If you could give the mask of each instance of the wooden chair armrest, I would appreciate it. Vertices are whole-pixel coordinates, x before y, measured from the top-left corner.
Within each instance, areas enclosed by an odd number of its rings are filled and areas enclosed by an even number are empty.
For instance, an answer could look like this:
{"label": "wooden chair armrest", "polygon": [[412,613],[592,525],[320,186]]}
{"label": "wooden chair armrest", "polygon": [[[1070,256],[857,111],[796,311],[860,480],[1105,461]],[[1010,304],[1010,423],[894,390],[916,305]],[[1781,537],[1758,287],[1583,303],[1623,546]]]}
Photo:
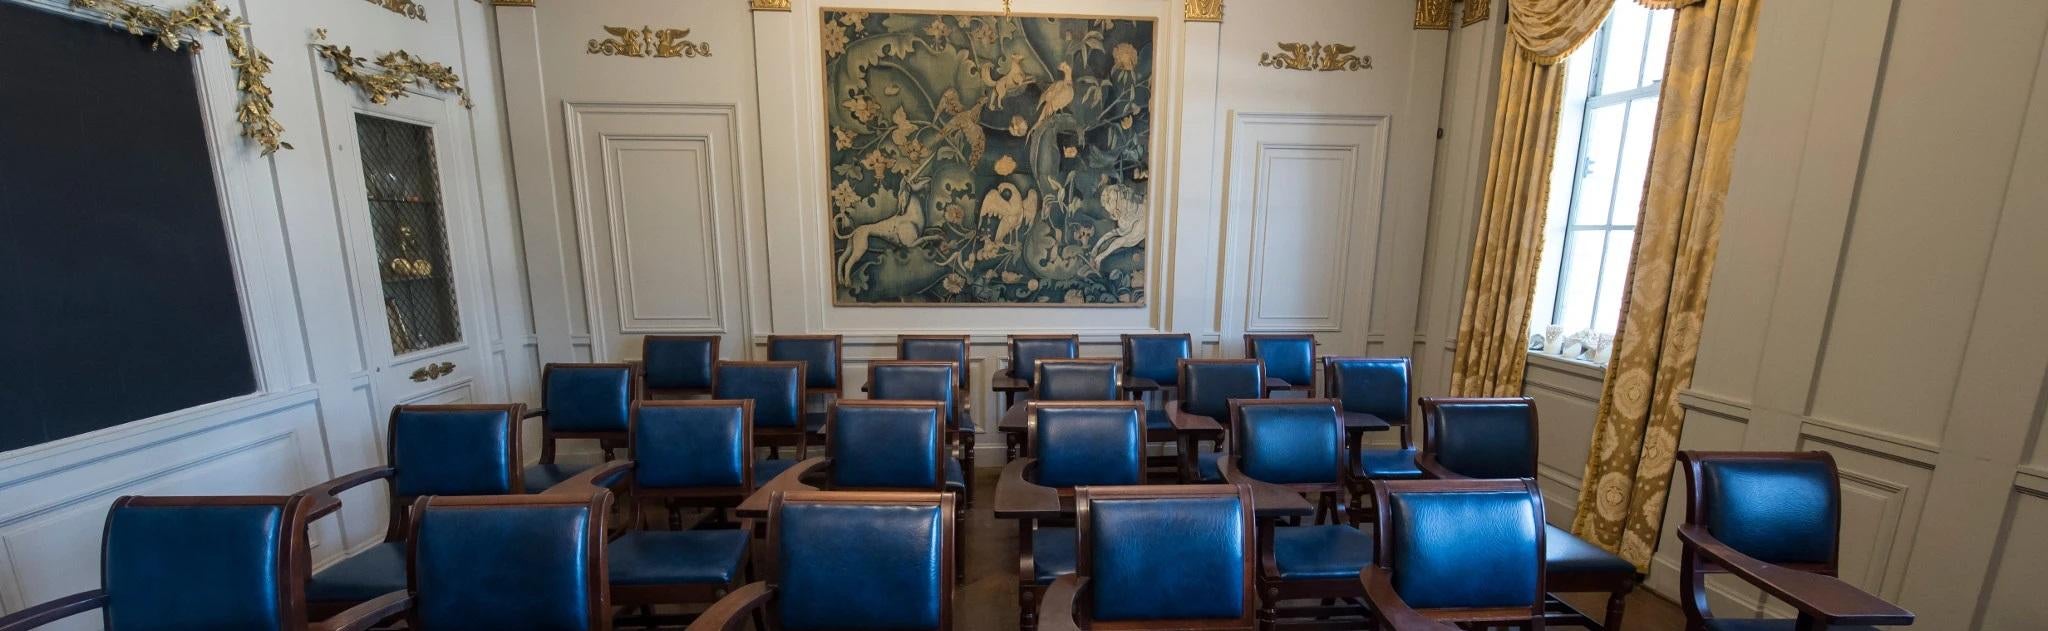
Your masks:
{"label": "wooden chair armrest", "polygon": [[1121,387],[1124,391],[1132,393],[1156,391],[1161,389],[1161,385],[1153,379],[1138,377],[1133,377],[1123,383]]}
{"label": "wooden chair armrest", "polygon": [[1249,476],[1237,469],[1234,460],[1225,456],[1218,461],[1219,470],[1226,483],[1244,485],[1252,491],[1253,509],[1260,519],[1277,519],[1282,517],[1313,516],[1317,508],[1300,491],[1281,485],[1265,482]]}
{"label": "wooden chair armrest", "polygon": [[1392,586],[1390,572],[1375,565],[1370,565],[1361,570],[1360,577],[1367,599],[1377,613],[1382,625],[1380,629],[1391,629],[1395,631],[1457,631],[1458,627],[1431,619],[1410,607],[1401,598]]}
{"label": "wooden chair armrest", "polygon": [[632,460],[619,460],[600,464],[546,489],[543,493],[551,495],[564,494],[587,496],[599,490],[607,490],[624,481],[626,473],[635,466]]}
{"label": "wooden chair armrest", "polygon": [[340,494],[357,486],[380,479],[387,479],[395,475],[395,469],[387,466],[373,466],[344,475],[306,489],[300,493],[310,498],[312,502],[306,521],[311,522],[334,512],[341,507]]}
{"label": "wooden chair armrest", "polygon": [[103,607],[107,601],[107,595],[101,590],[96,589],[75,594],[37,605],[5,616],[0,616],[0,631],[28,631],[82,613]]}
{"label": "wooden chair armrest", "polygon": [[752,621],[750,614],[766,605],[774,595],[774,589],[764,582],[756,582],[745,585],[721,598],[689,624],[685,631],[733,631],[750,625]]}
{"label": "wooden chair armrest", "polygon": [[405,590],[397,590],[368,601],[356,605],[326,620],[313,623],[308,626],[308,631],[367,631],[381,622],[402,614],[410,607],[411,601],[409,592]]}
{"label": "wooden chair armrest", "polygon": [[1792,606],[1804,615],[1817,619],[1823,627],[1834,625],[1910,625],[1916,617],[1910,612],[1834,577],[1782,567],[1753,558],[1725,544],[1699,525],[1684,525],[1677,531],[1681,541],[1706,559]]}
{"label": "wooden chair armrest", "polygon": [[1471,478],[1455,472],[1442,465],[1435,458],[1432,453],[1418,453],[1415,460],[1418,467],[1427,478],[1443,480],[1466,480]]}
{"label": "wooden chair armrest", "polygon": [[1066,574],[1058,577],[1046,590],[1040,600],[1038,620],[1038,630],[1043,631],[1080,631],[1081,628],[1075,618],[1076,603],[1087,580],[1073,574]]}
{"label": "wooden chair armrest", "polygon": [[550,413],[544,408],[538,408],[527,411],[521,418],[522,420],[545,417]]}
{"label": "wooden chair armrest", "polygon": [[1027,473],[1036,463],[1036,458],[1021,458],[1012,461],[1004,467],[996,489],[993,510],[994,516],[998,518],[1033,518],[1057,513],[1062,509],[1057,489],[1040,485],[1028,479]]}
{"label": "wooden chair armrest", "polygon": [[1168,401],[1164,407],[1164,411],[1177,432],[1223,432],[1223,426],[1213,418],[1189,413],[1181,411],[1177,401]]}
{"label": "wooden chair armrest", "polygon": [[1028,390],[1029,386],[1024,380],[1012,375],[999,373],[991,377],[991,389],[998,392],[1007,391],[1023,391]]}
{"label": "wooden chair armrest", "polygon": [[828,457],[814,457],[799,462],[781,474],[758,486],[753,494],[747,497],[736,510],[743,515],[766,515],[774,494],[778,492],[816,490],[816,487],[803,483],[802,478],[814,470],[825,465],[830,461]]}

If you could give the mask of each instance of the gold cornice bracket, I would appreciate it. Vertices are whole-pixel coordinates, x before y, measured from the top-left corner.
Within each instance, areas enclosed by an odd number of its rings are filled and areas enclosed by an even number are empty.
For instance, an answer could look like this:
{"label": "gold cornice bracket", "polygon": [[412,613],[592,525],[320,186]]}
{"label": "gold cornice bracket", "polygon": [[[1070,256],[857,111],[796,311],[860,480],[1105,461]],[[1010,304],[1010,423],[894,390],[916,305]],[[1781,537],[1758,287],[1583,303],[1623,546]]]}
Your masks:
{"label": "gold cornice bracket", "polygon": [[603,29],[614,37],[603,39],[593,39],[588,42],[587,54],[594,55],[649,58],[711,57],[712,51],[708,44],[695,42],[685,39],[692,30],[675,28],[655,29],[648,25],[640,28],[604,26]]}
{"label": "gold cornice bracket", "polygon": [[1464,0],[1463,16],[1461,22],[1461,26],[1471,26],[1488,20],[1490,16],[1491,0]]}
{"label": "gold cornice bracket", "polygon": [[425,8],[412,0],[364,0],[386,10],[403,16],[421,21],[427,21]]}
{"label": "gold cornice bracket", "polygon": [[535,0],[490,0],[490,4],[495,7],[535,7]]}
{"label": "gold cornice bracket", "polygon": [[1262,53],[1258,62],[1260,66],[1288,70],[1331,72],[1338,71],[1358,71],[1372,68],[1371,56],[1355,55],[1356,46],[1334,43],[1325,45],[1319,42],[1306,44],[1295,42],[1281,42],[1276,44],[1281,53]]}
{"label": "gold cornice bracket", "polygon": [[187,46],[194,52],[201,47],[198,37],[201,33],[211,33],[223,38],[234,62],[237,88],[242,94],[236,117],[242,128],[242,135],[260,145],[264,156],[293,147],[281,139],[284,129],[274,116],[274,106],[266,79],[273,61],[249,42],[249,23],[214,0],[198,0],[184,8],[167,10],[137,4],[128,0],[71,0],[71,7],[93,11],[106,17],[110,25],[153,40],[152,45],[176,51]]}
{"label": "gold cornice bracket", "polygon": [[1223,18],[1223,0],[1185,0],[1185,21],[1194,22],[1221,22]]}
{"label": "gold cornice bracket", "polygon": [[1452,17],[1452,0],[1417,0],[1414,28],[1430,30],[1449,30]]}
{"label": "gold cornice bracket", "polygon": [[749,0],[749,6],[752,11],[776,11],[787,12],[792,10],[790,0]]}
{"label": "gold cornice bracket", "polygon": [[403,50],[386,53],[378,57],[374,63],[381,71],[369,71],[372,61],[354,56],[350,47],[337,46],[327,42],[326,29],[316,29],[313,45],[318,54],[332,63],[331,73],[339,80],[362,91],[372,103],[382,105],[406,95],[407,88],[415,85],[429,87],[457,95],[465,108],[472,108],[473,104],[457,73],[446,65],[427,61]]}

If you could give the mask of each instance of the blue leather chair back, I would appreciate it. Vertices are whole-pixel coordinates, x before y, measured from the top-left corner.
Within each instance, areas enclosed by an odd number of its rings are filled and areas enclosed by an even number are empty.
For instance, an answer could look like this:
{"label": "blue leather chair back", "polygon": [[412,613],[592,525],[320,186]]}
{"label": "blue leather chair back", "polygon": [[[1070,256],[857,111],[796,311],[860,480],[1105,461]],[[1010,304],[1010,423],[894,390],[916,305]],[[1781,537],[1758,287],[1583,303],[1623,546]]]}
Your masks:
{"label": "blue leather chair back", "polygon": [[834,405],[827,433],[831,462],[830,477],[835,488],[870,489],[942,489],[944,481],[944,434],[941,428],[941,412],[933,407],[917,404],[877,404],[870,402],[842,402]]}
{"label": "blue leather chair back", "polygon": [[718,338],[707,336],[648,336],[643,340],[642,360],[644,387],[651,389],[709,389],[712,384],[712,367],[718,359]]}
{"label": "blue leather chair back", "polygon": [[1085,360],[1045,360],[1038,363],[1036,374],[1032,380],[1033,386],[1032,399],[1041,401],[1107,401],[1119,399],[1118,385],[1120,368],[1117,362]]}
{"label": "blue leather chair back", "polygon": [[1030,411],[1030,454],[1038,459],[1036,481],[1040,485],[1058,488],[1085,486],[1138,485],[1143,483],[1144,453],[1144,433],[1142,411],[1136,403],[1093,405],[1044,405],[1033,401]]}
{"label": "blue leather chair back", "polygon": [[861,629],[936,630],[949,613],[952,577],[948,551],[944,547],[953,500],[933,494],[905,494],[916,502],[864,502],[823,500],[831,494],[793,492],[776,505],[772,516],[773,540],[778,575],[774,579],[778,592],[775,607],[780,629],[798,631]]}
{"label": "blue leather chair back", "polygon": [[1065,336],[1055,337],[1023,337],[1013,336],[1010,340],[1010,371],[1012,376],[1029,382],[1035,378],[1035,367],[1038,360],[1061,359],[1071,359],[1078,356],[1078,338]]}
{"label": "blue leather chair back", "polygon": [[1229,400],[1234,399],[1260,399],[1264,392],[1264,377],[1259,363],[1252,360],[1186,360],[1183,364],[1179,395],[1183,412],[1212,418],[1221,421],[1229,418]]}
{"label": "blue leather chair back", "polygon": [[1713,536],[1744,554],[1772,564],[1804,563],[1833,564],[1836,558],[1840,502],[1838,485],[1831,461],[1815,458],[1756,459],[1744,458],[1700,462],[1704,525]]}
{"label": "blue leather chair back", "polygon": [[878,361],[870,364],[869,391],[870,398],[876,400],[897,400],[938,401],[945,404],[947,428],[958,427],[956,412],[955,366],[933,362],[890,362]]}
{"label": "blue leather chair back", "polygon": [[1315,339],[1310,335],[1290,336],[1247,336],[1247,356],[1260,360],[1268,377],[1281,379],[1294,386],[1306,386],[1314,383]]}
{"label": "blue leather chair back", "polygon": [[562,496],[549,503],[544,496],[523,496],[515,503],[507,498],[424,498],[416,504],[410,563],[410,587],[414,595],[413,618],[422,629],[535,629],[568,630],[596,629],[598,619],[611,615],[605,603],[606,578],[593,561],[603,541],[603,519],[611,499],[609,492],[586,498]]}
{"label": "blue leather chair back", "polygon": [[1126,376],[1130,378],[1150,379],[1163,386],[1176,386],[1179,382],[1178,362],[1191,356],[1191,338],[1186,335],[1126,335],[1123,339],[1123,347]]}
{"label": "blue leather chair back", "polygon": [[1536,413],[1533,402],[1526,398],[1500,398],[1496,399],[1475,399],[1425,400],[1426,428],[1430,443],[1427,447],[1439,463],[1453,471],[1472,478],[1493,479],[1534,477],[1536,458]]}
{"label": "blue leather chair back", "polygon": [[169,631],[193,629],[285,630],[286,596],[282,591],[288,582],[285,538],[298,536],[286,523],[289,506],[299,498],[235,498],[236,503],[203,505],[191,502],[202,498],[123,498],[109,512],[103,547],[103,588],[108,596],[103,612],[105,628],[120,631]]}
{"label": "blue leather chair back", "polygon": [[1305,401],[1288,400],[1283,403],[1269,401],[1237,406],[1233,426],[1233,434],[1241,471],[1252,478],[1274,484],[1339,484],[1345,462],[1343,421],[1334,403],[1329,400]]}
{"label": "blue leather chair back", "polygon": [[957,336],[942,337],[900,336],[898,342],[898,356],[900,360],[923,361],[945,361],[956,365],[958,387],[963,390],[969,387],[967,371],[968,343],[966,338]]}
{"label": "blue leather chair back", "polygon": [[519,468],[517,441],[518,406],[432,405],[394,407],[389,426],[389,464],[394,470],[392,493],[404,498],[428,495],[497,495],[516,494],[514,475]]}
{"label": "blue leather chair back", "polygon": [[714,398],[722,400],[750,400],[754,402],[754,423],[756,428],[795,428],[801,425],[803,413],[803,388],[805,365],[791,362],[720,362],[714,369]]}
{"label": "blue leather chair back", "polygon": [[1229,487],[1204,487],[1225,490],[1225,494],[1121,497],[1105,494],[1094,488],[1080,490],[1081,563],[1078,572],[1089,579],[1091,618],[1099,621],[1240,619],[1246,614],[1246,601],[1253,590],[1247,571],[1247,553],[1253,544],[1246,513],[1252,507]]}
{"label": "blue leather chair back", "polygon": [[798,361],[806,363],[806,387],[828,389],[839,388],[841,381],[840,369],[841,365],[840,351],[841,345],[838,339],[830,337],[792,336],[770,336],[768,344],[768,356],[770,361]]}
{"label": "blue leather chair back", "polygon": [[632,368],[623,364],[549,364],[544,373],[543,408],[547,410],[546,422],[549,429],[560,432],[626,432],[629,426],[629,406],[634,397]]}
{"label": "blue leather chair back", "polygon": [[1411,402],[1410,361],[1406,358],[1335,358],[1328,361],[1327,369],[1331,386],[1329,395],[1340,400],[1346,411],[1371,414],[1391,423],[1402,423],[1408,420]]}
{"label": "blue leather chair back", "polygon": [[635,464],[632,474],[636,488],[665,488],[745,487],[751,484],[749,401],[643,402],[635,406],[635,418],[630,443],[630,458]]}
{"label": "blue leather chair back", "polygon": [[1417,609],[1531,607],[1541,602],[1544,551],[1541,500],[1531,487],[1520,490],[1405,490],[1390,492],[1378,533],[1396,591],[1406,603]]}

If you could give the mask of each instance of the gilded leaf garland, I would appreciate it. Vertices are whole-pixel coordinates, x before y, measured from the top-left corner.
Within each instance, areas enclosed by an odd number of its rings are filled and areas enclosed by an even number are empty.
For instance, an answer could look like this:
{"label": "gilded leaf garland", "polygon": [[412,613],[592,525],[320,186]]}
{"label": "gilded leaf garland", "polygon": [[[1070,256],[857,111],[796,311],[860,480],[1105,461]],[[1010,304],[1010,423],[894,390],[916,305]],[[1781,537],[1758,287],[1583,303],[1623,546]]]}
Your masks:
{"label": "gilded leaf garland", "polygon": [[1452,18],[1452,0],[1417,0],[1414,28],[1429,30],[1449,30]]}
{"label": "gilded leaf garland", "polygon": [[425,10],[423,6],[411,0],[365,0],[384,9],[404,16],[422,21],[427,21]]}
{"label": "gilded leaf garland", "polygon": [[73,7],[90,10],[107,17],[111,25],[138,36],[154,38],[153,46],[178,51],[188,46],[195,52],[202,47],[197,35],[204,33],[222,36],[229,50],[237,76],[237,90],[243,94],[236,114],[244,135],[263,147],[263,156],[293,147],[282,139],[284,129],[275,117],[271,91],[264,80],[271,68],[271,60],[248,41],[249,23],[214,0],[200,0],[183,8],[167,10],[137,4],[128,0],[70,0]]}
{"label": "gilded leaf garland", "polygon": [[1186,0],[1184,8],[1184,20],[1194,22],[1221,22],[1223,17],[1223,0]]}
{"label": "gilded leaf garland", "polygon": [[656,29],[646,26],[636,30],[630,27],[603,26],[604,30],[614,36],[607,39],[594,39],[589,41],[587,53],[593,55],[653,58],[711,57],[712,53],[709,45],[684,39],[691,33],[691,29]]}
{"label": "gilded leaf garland", "polygon": [[1461,25],[1470,26],[1487,21],[1490,17],[1491,0],[1465,0]]}
{"label": "gilded leaf garland", "polygon": [[1305,44],[1296,42],[1279,42],[1280,53],[1261,53],[1259,66],[1288,70],[1333,72],[1337,71],[1357,71],[1372,68],[1371,57],[1355,55],[1356,46],[1334,43],[1325,45],[1319,42]]}
{"label": "gilded leaf garland", "polygon": [[[410,86],[430,87],[458,95],[465,109],[474,106],[458,75],[449,66],[424,60],[403,49],[380,55],[374,62],[354,55],[350,47],[338,46],[327,42],[325,28],[316,32],[314,47],[319,55],[334,64],[331,72],[337,79],[362,91],[372,103],[385,104],[395,98],[402,98]],[[368,70],[372,63],[382,71]]]}

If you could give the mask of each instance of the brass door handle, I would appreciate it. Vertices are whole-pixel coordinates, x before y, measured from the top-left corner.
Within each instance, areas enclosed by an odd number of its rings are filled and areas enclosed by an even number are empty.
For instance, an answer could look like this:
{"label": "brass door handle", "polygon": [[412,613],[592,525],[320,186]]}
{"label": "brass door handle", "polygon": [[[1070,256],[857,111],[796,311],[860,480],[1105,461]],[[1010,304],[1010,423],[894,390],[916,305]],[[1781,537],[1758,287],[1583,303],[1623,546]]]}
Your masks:
{"label": "brass door handle", "polygon": [[410,379],[415,382],[423,382],[438,379],[455,371],[457,365],[449,361],[431,364],[416,370],[410,375]]}

